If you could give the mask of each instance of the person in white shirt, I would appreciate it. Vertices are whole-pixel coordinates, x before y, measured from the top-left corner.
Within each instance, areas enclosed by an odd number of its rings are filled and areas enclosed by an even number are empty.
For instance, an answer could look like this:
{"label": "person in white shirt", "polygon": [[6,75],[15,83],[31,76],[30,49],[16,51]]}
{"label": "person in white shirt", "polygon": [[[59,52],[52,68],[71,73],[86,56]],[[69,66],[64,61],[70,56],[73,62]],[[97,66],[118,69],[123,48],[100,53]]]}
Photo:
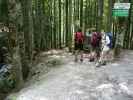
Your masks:
{"label": "person in white shirt", "polygon": [[111,41],[110,40],[108,34],[107,36],[105,32],[102,32],[102,47],[101,51],[102,49],[99,61],[96,63],[96,67],[98,67],[102,64],[103,65],[105,65],[108,59],[108,57],[110,49],[108,45]]}

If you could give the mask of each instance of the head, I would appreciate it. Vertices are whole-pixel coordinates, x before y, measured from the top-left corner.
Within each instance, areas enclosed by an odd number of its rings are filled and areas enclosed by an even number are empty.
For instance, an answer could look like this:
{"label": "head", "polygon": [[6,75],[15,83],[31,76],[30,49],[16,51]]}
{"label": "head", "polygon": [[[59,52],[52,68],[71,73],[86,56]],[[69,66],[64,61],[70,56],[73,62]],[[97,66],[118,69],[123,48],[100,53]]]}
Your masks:
{"label": "head", "polygon": [[105,31],[103,29],[101,32],[102,35],[105,35]]}
{"label": "head", "polygon": [[102,29],[101,32],[102,33],[106,32]]}

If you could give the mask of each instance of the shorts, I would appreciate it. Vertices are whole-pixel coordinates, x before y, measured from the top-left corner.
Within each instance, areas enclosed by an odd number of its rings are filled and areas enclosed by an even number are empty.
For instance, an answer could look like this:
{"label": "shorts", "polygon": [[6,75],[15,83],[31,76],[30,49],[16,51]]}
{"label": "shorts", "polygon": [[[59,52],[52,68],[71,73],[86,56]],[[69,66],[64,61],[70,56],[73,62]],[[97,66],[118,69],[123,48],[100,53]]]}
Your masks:
{"label": "shorts", "polygon": [[108,46],[104,46],[102,51],[105,52],[109,52],[110,48]]}
{"label": "shorts", "polygon": [[109,55],[110,51],[110,48],[108,46],[104,46],[102,50],[102,53],[100,54],[105,55]]}
{"label": "shorts", "polygon": [[83,50],[83,43],[75,43],[75,50]]}

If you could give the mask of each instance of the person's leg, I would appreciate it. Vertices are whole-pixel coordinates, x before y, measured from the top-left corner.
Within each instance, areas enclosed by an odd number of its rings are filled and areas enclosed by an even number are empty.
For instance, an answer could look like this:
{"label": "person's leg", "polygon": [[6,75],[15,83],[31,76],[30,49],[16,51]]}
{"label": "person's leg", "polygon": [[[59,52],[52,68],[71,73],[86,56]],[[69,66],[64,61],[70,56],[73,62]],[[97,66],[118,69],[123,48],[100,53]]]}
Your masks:
{"label": "person's leg", "polygon": [[81,50],[80,53],[80,61],[83,62],[83,50]]}
{"label": "person's leg", "polygon": [[111,61],[111,51],[110,48],[107,52],[106,57],[106,61],[109,62]]}
{"label": "person's leg", "polygon": [[89,62],[92,56],[93,47],[91,45],[89,57]]}
{"label": "person's leg", "polygon": [[80,48],[80,60],[82,63],[83,59],[83,44],[81,42],[80,46],[79,50]]}
{"label": "person's leg", "polygon": [[75,62],[79,61],[78,60],[78,50],[75,50]]}
{"label": "person's leg", "polygon": [[109,49],[107,46],[104,46],[101,52],[101,53],[100,57],[96,66],[105,65],[106,65],[106,64],[108,57],[107,59],[108,55]]}
{"label": "person's leg", "polygon": [[100,67],[102,64],[104,57],[104,51],[102,50],[100,54],[99,58],[96,63],[96,67]]}
{"label": "person's leg", "polygon": [[103,60],[104,58],[104,51],[102,51],[100,56],[99,60],[100,64]]}
{"label": "person's leg", "polygon": [[79,44],[75,43],[75,62],[79,61],[78,60],[78,45]]}
{"label": "person's leg", "polygon": [[95,53],[95,47],[92,46],[91,49],[90,57],[88,58],[90,58],[89,61],[92,62],[94,61]]}
{"label": "person's leg", "polygon": [[99,59],[100,57],[100,47],[96,47],[95,59],[96,63]]}
{"label": "person's leg", "polygon": [[103,63],[106,64],[108,62],[109,58],[108,59],[109,55],[109,49],[110,51],[109,47],[106,46],[104,55],[104,59]]}
{"label": "person's leg", "polygon": [[[83,44],[77,43],[75,45],[75,51],[76,49],[75,56],[75,60],[77,63],[78,59],[79,54],[82,58],[83,55],[82,52],[83,48]],[[80,60],[81,60],[81,59],[80,58]]]}
{"label": "person's leg", "polygon": [[101,52],[100,58],[99,59],[99,63],[103,63],[105,61],[106,57],[106,47],[103,47],[102,51]]}

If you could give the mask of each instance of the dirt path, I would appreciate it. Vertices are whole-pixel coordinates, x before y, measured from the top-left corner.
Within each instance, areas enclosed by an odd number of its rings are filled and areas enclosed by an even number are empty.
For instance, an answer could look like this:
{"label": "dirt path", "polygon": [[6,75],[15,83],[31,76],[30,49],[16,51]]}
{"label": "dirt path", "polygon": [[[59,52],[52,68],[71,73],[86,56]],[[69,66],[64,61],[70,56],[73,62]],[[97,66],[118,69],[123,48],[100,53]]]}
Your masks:
{"label": "dirt path", "polygon": [[[18,93],[15,94],[16,95],[15,100],[129,100],[133,100],[133,52],[131,51],[127,51],[123,53],[125,54],[121,60],[112,64],[108,64],[107,66],[103,66],[99,68],[94,68],[94,63],[90,63],[87,59],[82,63],[74,63],[73,60],[73,56],[68,54],[56,57],[59,59],[63,62],[59,67],[52,67],[48,73],[46,74],[42,74],[34,81],[27,87],[23,89]],[[9,96],[7,100],[14,100],[10,98],[14,98],[14,93],[13,95]]]}

